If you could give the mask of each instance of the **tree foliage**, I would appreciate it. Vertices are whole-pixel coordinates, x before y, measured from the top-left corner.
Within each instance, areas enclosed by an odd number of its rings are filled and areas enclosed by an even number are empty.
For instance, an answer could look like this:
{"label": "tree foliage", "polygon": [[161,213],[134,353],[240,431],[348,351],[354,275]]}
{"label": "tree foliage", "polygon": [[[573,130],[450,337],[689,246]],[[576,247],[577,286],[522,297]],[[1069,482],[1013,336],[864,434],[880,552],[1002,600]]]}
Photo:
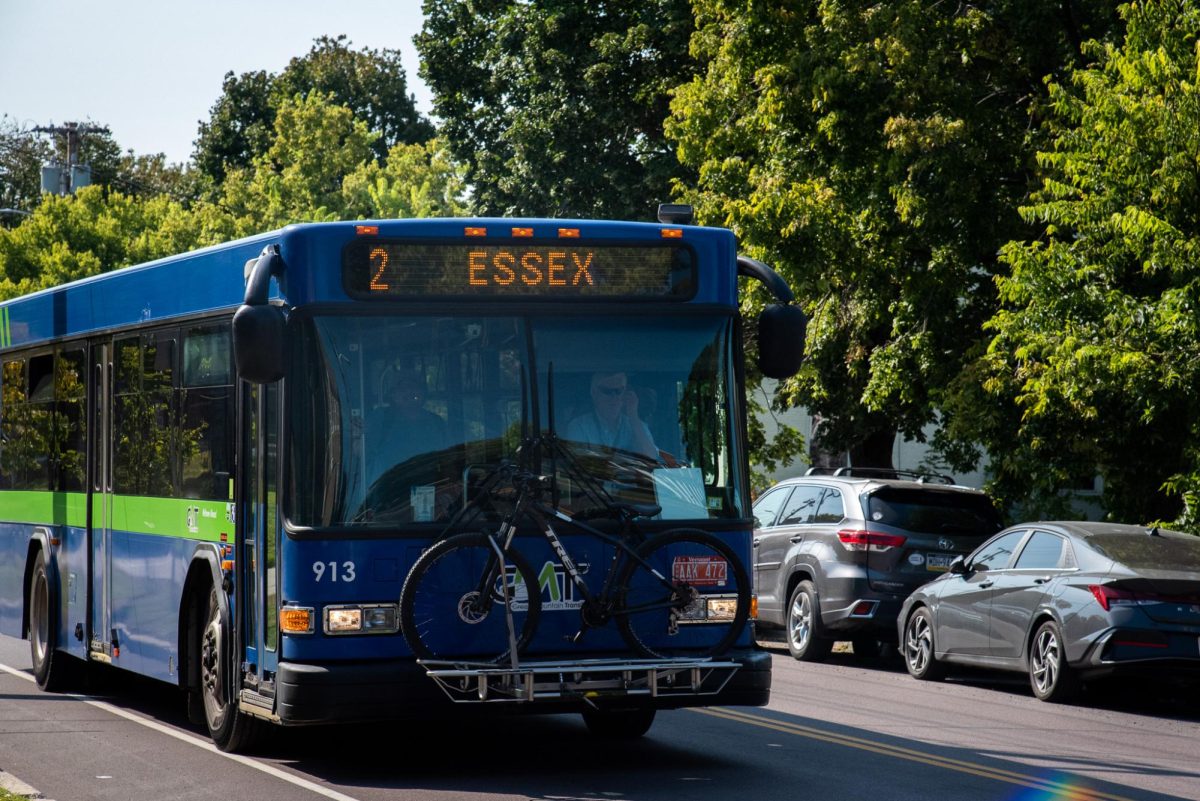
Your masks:
{"label": "tree foliage", "polygon": [[1052,86],[1054,142],[1037,156],[1045,175],[1039,191],[1020,213],[1041,235],[1007,244],[1002,257],[1012,274],[998,279],[1003,306],[988,325],[993,337],[986,353],[973,370],[978,397],[971,401],[978,413],[962,436],[977,436],[992,449],[998,489],[1009,499],[1031,498],[1034,509],[1053,508],[1060,490],[1099,471],[1104,480],[1105,506],[1115,519],[1137,521],[1174,518],[1183,511],[1185,525],[1197,527],[1200,484],[1200,406],[1194,389],[1200,379],[1200,172],[1200,12],[1194,4],[1170,0],[1146,0],[1121,8],[1127,29],[1123,43],[1088,44],[1093,65]]}
{"label": "tree foliage", "polygon": [[212,108],[209,121],[201,121],[193,155],[197,167],[213,187],[219,187],[232,170],[248,170],[272,148],[279,128],[276,115],[298,95],[318,94],[330,99],[332,104],[349,109],[352,115],[377,135],[373,145],[376,157],[385,161],[390,149],[400,143],[422,143],[433,136],[433,127],[417,112],[398,50],[353,50],[345,36],[317,38],[308,54],[293,59],[278,76],[262,71],[225,75],[221,95]]}
{"label": "tree foliage", "polygon": [[441,120],[440,132],[456,159],[466,165],[475,211],[490,214],[652,219],[657,203],[669,199],[672,180],[687,176],[662,134],[671,88],[693,76],[697,67],[686,51],[693,20],[688,0],[534,0],[425,0],[425,27],[415,41],[422,56],[422,75],[435,94],[434,111]]}
{"label": "tree foliage", "polygon": [[[678,141],[681,159],[699,171],[699,184],[689,195],[706,223],[732,226],[747,248],[782,270],[809,311],[808,359],[799,376],[782,384],[775,400],[781,406],[804,405],[819,419],[823,447],[850,450],[855,464],[889,464],[895,433],[919,439],[936,416],[943,394],[981,340],[981,326],[995,308],[998,247],[1027,231],[1015,209],[1030,184],[1039,128],[1030,122],[1044,101],[1043,77],[1063,74],[1079,56],[1072,43],[1085,31],[1106,23],[1106,2],[1075,4],[1084,14],[1065,22],[1058,6],[1030,0],[977,4],[929,4],[920,0],[762,3],[696,0],[697,27],[691,50],[708,65],[705,73],[677,92],[667,133]],[[752,294],[745,309],[752,312],[763,301]]]}

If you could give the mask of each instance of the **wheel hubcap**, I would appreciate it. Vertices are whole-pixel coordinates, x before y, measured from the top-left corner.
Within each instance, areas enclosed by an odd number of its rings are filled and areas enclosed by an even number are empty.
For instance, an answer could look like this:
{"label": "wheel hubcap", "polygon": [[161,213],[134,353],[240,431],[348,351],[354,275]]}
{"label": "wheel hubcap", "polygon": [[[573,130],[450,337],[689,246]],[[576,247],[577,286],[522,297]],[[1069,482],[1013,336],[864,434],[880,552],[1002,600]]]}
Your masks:
{"label": "wheel hubcap", "polygon": [[790,612],[790,622],[789,629],[792,646],[796,650],[801,650],[805,648],[811,636],[812,610],[808,595],[800,592],[793,603]]}
{"label": "wheel hubcap", "polygon": [[43,662],[46,656],[49,633],[48,594],[48,586],[44,574],[39,573],[36,578],[33,591],[32,623],[30,627],[30,635],[35,659],[39,664]]}
{"label": "wheel hubcap", "polygon": [[1033,672],[1033,679],[1039,692],[1044,693],[1053,688],[1056,682],[1059,669],[1060,654],[1056,635],[1053,630],[1047,629],[1041,632],[1035,642],[1032,658]]}
{"label": "wheel hubcap", "polygon": [[202,690],[205,710],[211,728],[218,728],[223,717],[225,704],[224,699],[222,669],[222,633],[219,619],[212,619],[206,626],[202,640],[200,661]]}
{"label": "wheel hubcap", "polygon": [[920,673],[924,671],[928,664],[932,654],[932,637],[929,622],[923,615],[916,615],[909,621],[905,645],[906,656],[911,673]]}

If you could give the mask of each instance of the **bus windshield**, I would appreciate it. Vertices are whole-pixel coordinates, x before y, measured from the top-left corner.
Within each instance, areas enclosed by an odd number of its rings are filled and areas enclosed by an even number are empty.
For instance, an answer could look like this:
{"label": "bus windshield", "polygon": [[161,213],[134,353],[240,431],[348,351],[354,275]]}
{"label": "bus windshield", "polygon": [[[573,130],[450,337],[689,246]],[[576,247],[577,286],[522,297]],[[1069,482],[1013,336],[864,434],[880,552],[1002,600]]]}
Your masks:
{"label": "bus windshield", "polygon": [[290,525],[300,527],[390,527],[447,521],[464,503],[472,476],[503,460],[514,460],[523,441],[555,431],[560,447],[542,446],[539,470],[556,473],[559,505],[576,512],[602,507],[608,501],[658,504],[661,519],[740,518],[742,511],[735,439],[737,402],[731,362],[731,316],[363,316],[318,315],[302,320],[291,373],[285,506]]}

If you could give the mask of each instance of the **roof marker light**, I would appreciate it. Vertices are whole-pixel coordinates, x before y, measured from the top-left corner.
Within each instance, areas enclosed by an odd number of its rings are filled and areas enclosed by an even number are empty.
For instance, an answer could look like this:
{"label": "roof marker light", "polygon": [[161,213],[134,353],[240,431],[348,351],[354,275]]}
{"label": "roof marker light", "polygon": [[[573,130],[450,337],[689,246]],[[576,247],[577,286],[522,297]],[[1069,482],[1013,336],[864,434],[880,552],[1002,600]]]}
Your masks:
{"label": "roof marker light", "polygon": [[533,228],[525,227],[513,227],[511,231],[512,237],[518,237],[525,238],[534,236],[534,232]]}
{"label": "roof marker light", "polygon": [[356,225],[356,235],[372,235],[370,236],[378,235],[379,229],[377,225]]}
{"label": "roof marker light", "polygon": [[576,228],[558,228],[558,238],[580,238],[580,229]]}
{"label": "roof marker light", "polygon": [[682,229],[674,228],[665,228],[660,230],[662,238],[670,238],[679,239],[683,237],[683,233]]}
{"label": "roof marker light", "polygon": [[486,237],[487,233],[487,229],[484,227],[466,227],[464,230],[464,235],[468,237]]}

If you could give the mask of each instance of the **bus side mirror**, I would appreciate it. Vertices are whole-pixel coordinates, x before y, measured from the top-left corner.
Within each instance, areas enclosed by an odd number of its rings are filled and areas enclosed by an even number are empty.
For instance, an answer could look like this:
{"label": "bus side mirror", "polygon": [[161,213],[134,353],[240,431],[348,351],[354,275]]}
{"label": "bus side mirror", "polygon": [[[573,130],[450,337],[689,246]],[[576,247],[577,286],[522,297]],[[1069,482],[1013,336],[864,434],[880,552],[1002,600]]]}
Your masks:
{"label": "bus side mirror", "polygon": [[784,379],[793,376],[799,369],[803,359],[807,320],[802,310],[790,304],[769,304],[758,317],[758,367],[765,376],[774,379]]}
{"label": "bus side mirror", "polygon": [[235,361],[239,377],[254,383],[273,383],[284,376],[284,341],[285,320],[283,312],[279,307],[271,305],[242,305],[234,315],[232,323],[232,331]]}
{"label": "bus side mirror", "polygon": [[235,363],[240,377],[253,383],[273,383],[284,376],[284,348],[285,318],[282,309],[269,303],[271,277],[281,278],[285,269],[278,245],[267,245],[257,259],[246,264],[247,288],[244,301],[233,317],[232,332]]}

